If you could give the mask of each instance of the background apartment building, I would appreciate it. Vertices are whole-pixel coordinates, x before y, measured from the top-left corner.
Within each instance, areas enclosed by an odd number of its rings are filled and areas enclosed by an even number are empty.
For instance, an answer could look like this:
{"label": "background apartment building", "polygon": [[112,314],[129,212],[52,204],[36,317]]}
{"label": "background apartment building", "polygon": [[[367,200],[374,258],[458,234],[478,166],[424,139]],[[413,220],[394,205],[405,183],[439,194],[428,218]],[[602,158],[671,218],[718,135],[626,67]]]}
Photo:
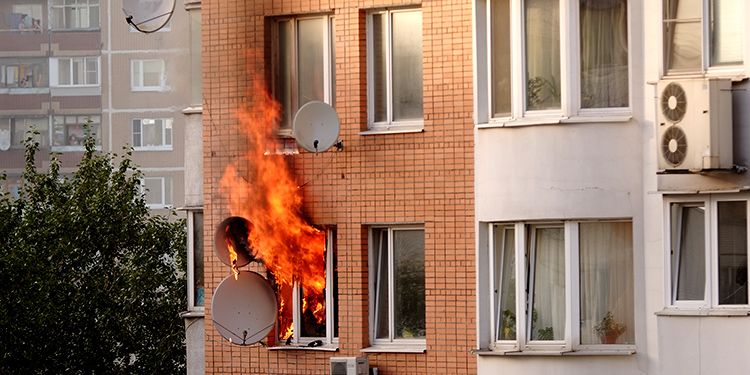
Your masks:
{"label": "background apartment building", "polygon": [[88,124],[102,150],[122,153],[125,146],[134,147],[133,159],[145,173],[144,185],[148,190],[148,204],[155,210],[183,205],[185,195],[184,182],[185,133],[187,117],[182,110],[200,105],[200,80],[199,70],[190,67],[199,60],[199,50],[191,55],[190,27],[199,32],[199,18],[193,17],[182,7],[178,6],[171,20],[162,30],[151,34],[139,33],[127,24],[119,3],[95,0],[60,1],[3,0],[0,4],[0,150],[0,168],[10,175],[4,187],[12,192],[17,187],[24,160],[22,142],[30,129],[35,128],[40,134],[36,137],[41,146],[40,159],[49,159],[48,152],[58,152],[63,163],[63,171],[72,171],[82,154],[82,141],[85,134],[84,124]]}

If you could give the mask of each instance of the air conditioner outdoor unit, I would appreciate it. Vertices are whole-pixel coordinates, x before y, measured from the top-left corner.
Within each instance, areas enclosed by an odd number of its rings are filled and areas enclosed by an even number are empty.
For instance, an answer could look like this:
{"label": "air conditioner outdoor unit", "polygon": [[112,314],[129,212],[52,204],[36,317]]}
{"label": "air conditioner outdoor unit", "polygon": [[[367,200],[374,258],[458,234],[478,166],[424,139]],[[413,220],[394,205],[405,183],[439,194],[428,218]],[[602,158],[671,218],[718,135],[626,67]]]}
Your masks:
{"label": "air conditioner outdoor unit", "polygon": [[330,357],[330,375],[368,375],[369,371],[369,360],[365,357]]}
{"label": "air conditioner outdoor unit", "polygon": [[687,79],[685,80],[663,80],[658,83],[658,112],[657,149],[659,170],[683,170],[696,171],[708,169],[731,169],[733,166],[731,81],[727,79]]}

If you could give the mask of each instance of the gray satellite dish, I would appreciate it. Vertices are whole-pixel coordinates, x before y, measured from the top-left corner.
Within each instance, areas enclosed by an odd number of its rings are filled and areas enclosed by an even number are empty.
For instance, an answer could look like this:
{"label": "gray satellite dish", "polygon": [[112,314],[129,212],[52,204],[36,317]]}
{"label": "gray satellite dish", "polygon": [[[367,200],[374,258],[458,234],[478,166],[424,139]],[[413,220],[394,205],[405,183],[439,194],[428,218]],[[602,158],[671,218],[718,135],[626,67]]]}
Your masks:
{"label": "gray satellite dish", "polygon": [[175,0],[122,0],[122,8],[126,16],[127,23],[142,33],[151,33],[157,31],[167,24],[175,8]]}
{"label": "gray satellite dish", "polygon": [[294,117],[293,126],[293,130],[295,138],[299,145],[309,152],[322,152],[327,150],[337,143],[340,129],[340,123],[339,118],[334,109],[329,105],[323,102],[317,101],[313,101],[307,103],[300,108]]}
{"label": "gray satellite dish", "polygon": [[216,288],[213,295],[211,307],[211,313],[214,325],[217,330],[224,338],[237,345],[250,345],[256,343],[266,337],[273,327],[276,321],[277,305],[275,293],[267,280],[255,272],[240,271],[236,280],[233,274],[222,280]]}
{"label": "gray satellite dish", "polygon": [[[249,234],[253,227],[249,221],[240,217],[233,216],[226,219],[220,223],[216,230],[214,239],[215,241],[215,251],[220,260],[227,265],[238,268],[246,265],[255,260],[254,250],[248,240]],[[232,263],[229,250],[229,243],[231,243],[237,257],[234,266]]]}

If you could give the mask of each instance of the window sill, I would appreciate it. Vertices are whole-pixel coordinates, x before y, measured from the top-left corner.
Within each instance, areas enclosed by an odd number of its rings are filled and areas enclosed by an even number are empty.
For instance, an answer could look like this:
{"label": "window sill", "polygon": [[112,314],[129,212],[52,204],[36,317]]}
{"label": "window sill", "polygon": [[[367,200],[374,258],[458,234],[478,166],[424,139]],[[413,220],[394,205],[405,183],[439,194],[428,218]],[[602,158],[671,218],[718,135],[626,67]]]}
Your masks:
{"label": "window sill", "polygon": [[202,318],[206,317],[204,311],[200,311],[197,310],[193,311],[187,311],[181,312],[178,314],[180,318]]}
{"label": "window sill", "polygon": [[300,344],[300,345],[276,346],[270,347],[266,347],[267,350],[275,351],[284,350],[292,350],[309,351],[338,352],[338,345],[332,344],[312,347],[310,346]]}
{"label": "window sill", "polygon": [[745,307],[743,308],[725,308],[721,309],[717,308],[706,308],[702,309],[696,308],[667,308],[661,311],[655,313],[655,315],[660,316],[718,316],[731,317],[750,316],[750,308]]}
{"label": "window sill", "polygon": [[184,108],[182,111],[182,113],[187,115],[192,114],[202,114],[203,110],[202,105],[195,105],[197,106],[192,106]]}
{"label": "window sill", "polygon": [[371,128],[365,131],[359,132],[359,135],[367,136],[368,135],[394,134],[407,133],[419,133],[424,132],[424,124],[418,124],[416,125],[394,125]]}
{"label": "window sill", "polygon": [[420,354],[426,352],[426,345],[400,345],[377,345],[369,347],[361,349],[360,348],[360,352],[367,353],[413,353]]}
{"label": "window sill", "polygon": [[477,129],[507,127],[516,127],[542,125],[566,124],[599,123],[622,123],[630,121],[633,117],[629,112],[623,114],[601,115],[585,114],[568,117],[530,117],[518,119],[510,119],[506,121],[495,121],[483,124],[476,124]]}
{"label": "window sill", "polygon": [[547,350],[543,351],[539,350],[533,351],[519,351],[515,350],[511,351],[497,351],[486,349],[474,349],[470,353],[481,356],[515,356],[519,357],[526,356],[628,356],[636,353],[635,349],[624,349],[594,350],[588,349],[584,350],[562,351],[551,351]]}
{"label": "window sill", "polygon": [[147,151],[171,151],[173,150],[171,146],[167,147],[161,146],[143,146],[139,147],[133,147],[133,150],[138,152]]}

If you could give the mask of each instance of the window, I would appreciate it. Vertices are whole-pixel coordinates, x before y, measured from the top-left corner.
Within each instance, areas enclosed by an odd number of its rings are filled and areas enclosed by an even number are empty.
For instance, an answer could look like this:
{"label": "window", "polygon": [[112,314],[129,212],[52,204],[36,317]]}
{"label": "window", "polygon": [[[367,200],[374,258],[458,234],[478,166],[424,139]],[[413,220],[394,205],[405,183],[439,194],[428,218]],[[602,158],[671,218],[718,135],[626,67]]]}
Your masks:
{"label": "window", "polygon": [[0,150],[2,150],[3,138],[8,136],[10,147],[19,149],[23,148],[23,142],[33,134],[28,133],[36,130],[41,134],[33,135],[35,141],[39,143],[40,147],[49,147],[49,122],[48,117],[12,117],[10,118],[0,118]]}
{"label": "window", "polygon": [[742,23],[744,14],[742,0],[664,0],[663,7],[665,71],[669,74],[692,73],[709,71],[743,64],[743,27]]}
{"label": "window", "polygon": [[628,0],[601,1],[583,0],[478,0],[477,17],[488,21],[477,23],[478,88],[479,122],[490,122],[493,118],[503,122],[524,117],[547,117],[558,118],[586,114],[606,114],[627,113],[629,104],[628,43]]}
{"label": "window", "polygon": [[203,211],[187,211],[188,239],[188,252],[187,257],[188,265],[187,270],[188,292],[188,311],[203,310],[205,305],[204,294],[204,232]]}
{"label": "window", "polygon": [[[57,115],[53,117],[53,131],[52,146],[76,146],[76,148],[82,148],[85,139],[88,134],[93,133],[96,138],[96,145],[101,145],[101,115],[81,115],[77,116],[73,115]],[[88,129],[84,126],[87,125]]]}
{"label": "window", "polygon": [[53,28],[64,29],[76,29],[99,28],[99,13],[100,11],[99,0],[52,0],[51,5],[51,19]]}
{"label": "window", "polygon": [[161,91],[165,86],[164,62],[161,60],[131,60],[131,91]]}
{"label": "window", "polygon": [[[292,301],[292,307],[291,316],[293,335],[288,337],[289,343],[295,346],[303,346],[319,340],[325,345],[337,344],[338,330],[337,322],[338,310],[338,286],[336,248],[336,228],[326,228],[325,266],[325,285],[323,301],[318,301],[319,296],[306,296],[304,287],[295,280],[291,291],[286,288],[280,288],[278,292],[283,296],[283,301]],[[325,313],[325,319],[320,320],[312,312],[317,308],[321,308]],[[281,319],[288,321],[288,315],[280,307]],[[285,336],[286,332],[279,332],[281,336]]]}
{"label": "window", "polygon": [[396,126],[402,129],[411,127],[421,130],[423,125],[422,24],[422,9],[397,9],[378,11],[369,13],[367,18],[368,80],[368,123],[371,130],[394,130]]}
{"label": "window", "polygon": [[135,150],[172,150],[172,130],[173,120],[170,118],[146,118],[142,119],[132,119],[132,144]]}
{"label": "window", "polygon": [[669,229],[670,233],[668,237],[671,295],[670,305],[676,308],[720,308],[741,305],[746,309],[748,304],[747,271],[748,250],[747,241],[747,200],[745,196],[737,197],[708,195],[704,196],[685,197],[669,199],[668,204]]}
{"label": "window", "polygon": [[305,104],[311,101],[322,101],[335,106],[334,21],[331,15],[316,15],[301,17],[288,17],[276,19],[274,24],[275,42],[275,62],[274,66],[275,96],[282,106],[282,116],[280,126],[282,130],[291,130],[292,122],[297,110]]}
{"label": "window", "polygon": [[145,177],[142,181],[142,187],[146,200],[146,205],[151,209],[163,209],[172,207],[172,197],[173,193],[172,186],[172,179],[169,177]]}
{"label": "window", "polygon": [[423,227],[375,227],[371,229],[372,262],[370,278],[373,297],[371,307],[371,337],[373,345],[403,344],[407,345],[411,344],[424,347],[426,335],[425,296],[425,239]]}
{"label": "window", "polygon": [[[545,350],[550,351],[593,349],[611,344],[634,345],[633,254],[632,223],[624,221],[567,221],[548,223],[522,223],[492,224],[490,233],[492,289],[492,330],[495,349],[523,351]],[[601,324],[609,316],[615,321],[610,330],[601,329]]]}
{"label": "window", "polygon": [[[30,29],[36,32],[41,32],[41,21],[43,14],[43,4],[12,4],[12,12],[6,15],[6,20],[12,29]],[[38,24],[40,29],[35,29],[35,25]],[[23,31],[20,33],[27,33],[31,31]]]}
{"label": "window", "polygon": [[51,59],[51,63],[50,70],[58,74],[52,77],[51,85],[56,86],[94,86],[99,84],[99,57],[73,57],[71,58],[57,58]]}
{"label": "window", "polygon": [[36,88],[48,86],[47,74],[48,68],[47,59],[43,58],[31,58],[26,57],[22,58],[0,58],[0,88]]}

